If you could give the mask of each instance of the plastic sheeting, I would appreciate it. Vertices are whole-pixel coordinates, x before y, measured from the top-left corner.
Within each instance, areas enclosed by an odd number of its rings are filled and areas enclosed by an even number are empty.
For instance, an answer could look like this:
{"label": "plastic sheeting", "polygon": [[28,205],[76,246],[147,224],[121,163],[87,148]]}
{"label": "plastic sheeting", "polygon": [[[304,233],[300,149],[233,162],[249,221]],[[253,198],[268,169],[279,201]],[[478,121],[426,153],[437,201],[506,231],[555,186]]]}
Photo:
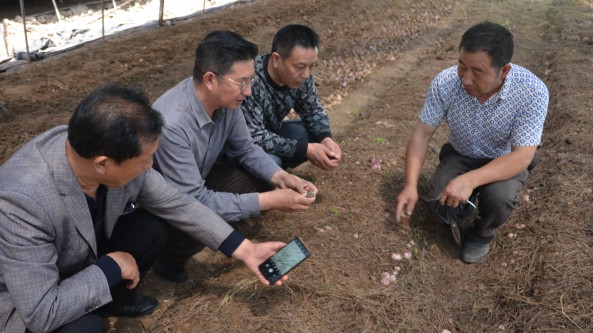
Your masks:
{"label": "plastic sheeting", "polygon": [[[14,59],[32,61],[44,58],[54,53],[61,52],[91,41],[129,29],[145,26],[153,26],[162,23],[171,25],[178,21],[214,10],[223,8],[240,0],[201,0],[195,1],[181,0],[148,0],[141,4],[130,0],[118,3],[111,0],[102,0],[59,9],[60,17],[53,11],[36,15],[27,15],[24,23],[21,17],[17,17],[14,21],[4,19],[5,36],[14,36],[13,40],[6,42],[8,51],[12,51]],[[26,34],[22,28],[26,27]],[[118,5],[114,9],[113,4]]]}

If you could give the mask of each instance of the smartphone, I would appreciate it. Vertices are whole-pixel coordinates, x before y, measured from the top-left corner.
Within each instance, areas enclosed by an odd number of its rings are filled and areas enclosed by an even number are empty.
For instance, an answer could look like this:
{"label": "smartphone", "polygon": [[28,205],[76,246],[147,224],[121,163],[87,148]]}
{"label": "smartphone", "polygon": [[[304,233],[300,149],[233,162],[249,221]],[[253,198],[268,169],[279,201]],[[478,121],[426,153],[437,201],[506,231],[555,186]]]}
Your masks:
{"label": "smartphone", "polygon": [[272,285],[303,261],[310,256],[310,252],[306,246],[299,237],[296,237],[288,243],[275,254],[263,263],[259,265],[259,270],[270,283]]}

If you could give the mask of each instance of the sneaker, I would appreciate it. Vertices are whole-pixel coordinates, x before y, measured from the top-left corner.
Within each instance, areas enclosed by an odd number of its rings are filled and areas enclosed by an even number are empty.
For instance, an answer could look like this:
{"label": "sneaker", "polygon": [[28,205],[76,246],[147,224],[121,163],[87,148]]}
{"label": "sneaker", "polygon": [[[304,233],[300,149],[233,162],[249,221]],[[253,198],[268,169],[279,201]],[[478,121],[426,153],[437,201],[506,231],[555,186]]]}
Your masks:
{"label": "sneaker", "polygon": [[489,242],[485,242],[472,239],[468,238],[463,246],[461,253],[461,260],[466,263],[471,264],[478,263],[482,261],[486,257],[489,252],[490,248]]}
{"label": "sneaker", "polygon": [[159,258],[153,268],[154,273],[161,278],[171,282],[179,284],[185,282],[188,278],[188,273],[184,267],[178,268],[173,267],[167,264],[161,259]]}

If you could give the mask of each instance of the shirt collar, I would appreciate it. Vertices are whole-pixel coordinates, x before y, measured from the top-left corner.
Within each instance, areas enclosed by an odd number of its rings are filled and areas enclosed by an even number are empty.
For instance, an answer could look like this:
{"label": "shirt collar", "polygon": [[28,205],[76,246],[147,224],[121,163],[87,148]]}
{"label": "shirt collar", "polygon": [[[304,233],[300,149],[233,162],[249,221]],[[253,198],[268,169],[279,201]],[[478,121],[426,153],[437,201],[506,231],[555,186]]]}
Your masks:
{"label": "shirt collar", "polygon": [[[191,77],[186,80],[186,93],[189,97],[191,111],[195,116],[197,123],[200,128],[204,126],[213,122],[209,117],[204,108],[197,94],[194,84],[193,78]],[[215,115],[218,113],[216,111]]]}
{"label": "shirt collar", "polygon": [[271,54],[267,54],[263,56],[263,71],[265,78],[266,81],[273,89],[278,90],[286,90],[291,89],[287,86],[280,86],[273,81],[269,73],[268,69],[268,65],[270,58]]}
{"label": "shirt collar", "polygon": [[514,77],[514,67],[511,63],[511,68],[509,72],[506,76],[502,86],[498,93],[500,99],[506,99],[509,95],[511,91],[511,87],[513,83]]}

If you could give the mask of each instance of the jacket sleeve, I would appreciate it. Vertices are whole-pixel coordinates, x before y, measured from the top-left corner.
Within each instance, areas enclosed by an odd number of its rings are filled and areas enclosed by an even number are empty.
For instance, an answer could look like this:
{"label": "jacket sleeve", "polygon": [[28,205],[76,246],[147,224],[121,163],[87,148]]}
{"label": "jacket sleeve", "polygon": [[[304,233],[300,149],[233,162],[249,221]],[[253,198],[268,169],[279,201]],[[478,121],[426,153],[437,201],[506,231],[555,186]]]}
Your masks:
{"label": "jacket sleeve", "polygon": [[[251,136],[254,140],[256,144],[263,148],[265,152],[278,156],[292,158],[297,150],[303,150],[303,145],[306,153],[306,142],[300,143],[293,139],[283,137],[277,134],[282,124],[282,120],[278,115],[279,110],[274,110],[271,100],[280,96],[274,96],[270,87],[266,85],[264,77],[256,80],[252,89],[252,95],[247,97],[243,103],[241,109],[245,118]],[[273,126],[278,128],[270,128],[267,126]],[[301,149],[298,149],[299,144]]]}
{"label": "jacket sleeve", "polygon": [[141,206],[148,211],[164,219],[172,225],[198,240],[213,250],[219,250],[222,243],[228,238],[233,236],[234,229],[220,217],[210,209],[192,197],[186,194],[166,181],[157,171],[150,169],[146,172],[138,196],[138,201]]}
{"label": "jacket sleeve", "polygon": [[332,134],[328,117],[322,105],[316,89],[313,76],[310,76],[302,87],[298,90],[296,102],[294,106],[295,111],[301,118],[309,133],[314,136],[314,141],[319,142],[328,137],[332,137]]}
{"label": "jacket sleeve", "polygon": [[182,132],[176,128],[166,126],[163,131],[160,137],[160,146],[155,155],[158,166],[166,180],[173,184],[184,192],[195,198],[211,209],[227,221],[233,222],[246,218],[260,215],[259,204],[259,197],[257,193],[238,194],[225,192],[216,192],[207,188],[193,152],[187,139]]}

